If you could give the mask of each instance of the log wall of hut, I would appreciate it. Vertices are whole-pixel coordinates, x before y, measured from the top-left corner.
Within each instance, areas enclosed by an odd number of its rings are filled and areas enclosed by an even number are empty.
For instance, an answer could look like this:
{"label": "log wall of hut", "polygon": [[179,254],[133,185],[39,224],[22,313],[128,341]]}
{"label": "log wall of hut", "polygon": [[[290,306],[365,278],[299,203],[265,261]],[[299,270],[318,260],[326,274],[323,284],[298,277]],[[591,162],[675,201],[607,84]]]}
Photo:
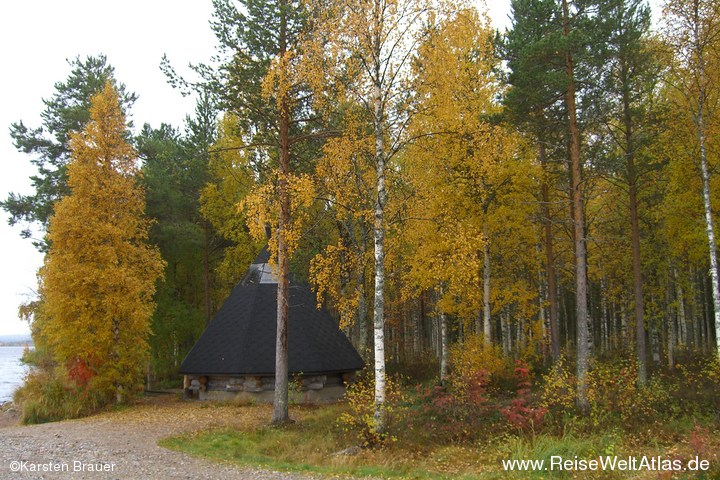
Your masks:
{"label": "log wall of hut", "polygon": [[[215,400],[268,403],[273,402],[275,380],[274,376],[264,375],[244,375],[240,376],[220,375],[198,375],[193,374],[185,376],[184,384],[186,397],[202,400]],[[295,375],[290,380],[290,400],[297,404],[311,404],[336,402],[342,398],[346,390],[346,386],[354,381],[355,376],[354,372],[320,375]]]}

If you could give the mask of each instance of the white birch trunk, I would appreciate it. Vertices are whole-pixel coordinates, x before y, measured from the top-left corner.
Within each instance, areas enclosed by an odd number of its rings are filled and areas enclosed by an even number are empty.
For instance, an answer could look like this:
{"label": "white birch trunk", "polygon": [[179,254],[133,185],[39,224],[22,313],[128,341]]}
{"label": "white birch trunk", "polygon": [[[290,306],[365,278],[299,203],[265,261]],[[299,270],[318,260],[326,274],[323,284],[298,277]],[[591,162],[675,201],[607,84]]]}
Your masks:
{"label": "white birch trunk", "polygon": [[385,260],[384,241],[385,237],[384,208],[386,201],[385,178],[385,159],[384,134],[383,130],[384,118],[381,78],[381,63],[382,6],[380,1],[376,0],[374,4],[373,47],[374,52],[373,79],[374,85],[372,103],[373,104],[376,176],[376,194],[373,231],[374,235],[374,309],[373,313],[374,321],[374,354],[375,396],[374,427],[376,433],[383,433],[385,429],[385,394],[386,388],[385,375],[384,300]]}
{"label": "white birch trunk", "polygon": [[600,348],[601,352],[605,352],[608,348],[608,312],[606,294],[605,296],[606,289],[605,278],[601,278],[601,337]]}
{"label": "white birch trunk", "polygon": [[485,227],[485,241],[483,249],[484,257],[483,290],[483,337],[484,345],[489,346],[492,340],[491,335],[491,308],[490,303],[491,273],[489,245],[489,241],[487,237],[487,227]]}
{"label": "white birch trunk", "polygon": [[687,323],[685,314],[685,310],[684,291],[681,284],[678,280],[677,270],[674,270],[674,276],[676,281],[677,289],[678,312],[679,332],[679,341],[681,345],[686,345],[688,341],[687,336]]}
{"label": "white birch trunk", "polygon": [[448,375],[448,333],[447,316],[444,312],[440,312],[440,331],[441,345],[440,368],[440,383],[444,385]]}
{"label": "white birch trunk", "polygon": [[704,93],[701,93],[701,102],[699,106],[697,122],[700,151],[701,169],[703,188],[703,197],[705,224],[710,257],[710,273],[712,284],[712,295],[714,310],[714,318],[716,337],[716,353],[720,356],[720,281],[717,256],[715,235],[714,233],[709,182],[710,184],[707,156],[706,135],[704,122],[703,103]]}

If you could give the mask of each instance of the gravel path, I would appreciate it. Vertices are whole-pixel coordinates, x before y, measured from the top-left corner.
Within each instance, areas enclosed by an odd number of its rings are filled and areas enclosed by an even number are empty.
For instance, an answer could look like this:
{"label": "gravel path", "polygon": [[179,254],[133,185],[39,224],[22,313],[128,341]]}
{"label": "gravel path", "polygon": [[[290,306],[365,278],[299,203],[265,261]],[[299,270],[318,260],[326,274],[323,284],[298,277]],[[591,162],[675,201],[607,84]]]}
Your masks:
{"label": "gravel path", "polygon": [[186,432],[243,425],[258,425],[270,418],[272,412],[268,406],[245,406],[241,407],[155,399],[122,411],[105,413],[83,419],[28,426],[0,426],[0,479],[231,479],[294,480],[317,478],[298,474],[283,473],[215,463],[158,447],[157,442],[162,438]]}

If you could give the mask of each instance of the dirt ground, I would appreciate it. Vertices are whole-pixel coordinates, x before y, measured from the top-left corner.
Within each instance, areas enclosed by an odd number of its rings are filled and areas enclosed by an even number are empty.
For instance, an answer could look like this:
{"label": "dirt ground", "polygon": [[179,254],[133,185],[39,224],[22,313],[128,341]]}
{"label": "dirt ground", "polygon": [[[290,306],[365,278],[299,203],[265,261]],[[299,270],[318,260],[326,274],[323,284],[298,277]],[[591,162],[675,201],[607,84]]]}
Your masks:
{"label": "dirt ground", "polygon": [[271,416],[270,406],[243,406],[221,405],[179,400],[171,396],[144,399],[135,406],[82,419],[28,426],[17,426],[19,414],[6,405],[0,413],[0,479],[229,479],[294,480],[317,478],[293,473],[279,472],[215,463],[162,448],[157,445],[158,440],[173,435],[212,428],[257,425],[267,421]]}

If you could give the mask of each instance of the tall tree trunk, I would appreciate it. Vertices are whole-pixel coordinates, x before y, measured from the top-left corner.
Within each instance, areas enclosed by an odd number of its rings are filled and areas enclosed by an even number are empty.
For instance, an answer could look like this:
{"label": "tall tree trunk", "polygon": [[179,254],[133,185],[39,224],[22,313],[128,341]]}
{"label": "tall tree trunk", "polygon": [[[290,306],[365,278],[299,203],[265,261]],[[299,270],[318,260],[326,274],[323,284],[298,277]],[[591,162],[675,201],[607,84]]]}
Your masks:
{"label": "tall tree trunk", "polygon": [[447,316],[445,312],[440,312],[440,332],[441,344],[440,367],[440,381],[441,385],[444,385],[447,379],[448,373],[448,363],[449,359],[448,350],[448,333]]}
{"label": "tall tree trunk", "polygon": [[619,331],[617,324],[617,305],[615,301],[610,303],[610,309],[608,321],[608,332],[609,336],[608,341],[608,348],[612,350],[617,348],[618,333]]}
{"label": "tall tree trunk", "polygon": [[608,350],[609,346],[608,338],[609,338],[608,312],[607,303],[607,299],[605,294],[606,290],[606,282],[605,278],[601,278],[601,340],[600,344],[602,353]]}
{"label": "tall tree trunk", "polygon": [[365,269],[362,265],[358,270],[356,278],[356,295],[358,295],[357,325],[358,333],[358,348],[363,359],[368,359],[368,341],[367,308],[367,302],[365,294]]}
{"label": "tall tree trunk", "polygon": [[667,330],[668,331],[667,338],[667,363],[670,370],[674,369],[674,353],[677,341],[677,333],[674,314],[672,307],[670,292],[670,278],[668,274],[667,278],[666,299],[666,308]]}
{"label": "tall tree trunk", "polygon": [[[280,150],[278,187],[280,208],[277,233],[278,263],[277,320],[275,381],[274,404],[272,421],[275,425],[289,422],[288,401],[289,366],[288,344],[289,254],[286,236],[290,221],[290,195],[288,183],[290,153],[289,134],[290,117],[289,100],[285,92],[280,100],[279,125],[279,138]],[[287,4],[285,0],[280,1],[281,19],[279,41],[279,55],[282,59],[287,54]]]}
{"label": "tall tree trunk", "polygon": [[204,220],[203,223],[204,238],[203,257],[204,306],[205,324],[206,328],[208,326],[211,320],[210,279],[209,254],[210,244],[210,228],[208,220]]}
{"label": "tall tree trunk", "polygon": [[692,321],[693,335],[694,345],[695,349],[700,350],[702,346],[701,327],[700,317],[703,309],[701,292],[702,282],[694,268],[691,267],[691,271],[690,275],[692,288],[691,293],[693,298],[690,304],[690,317]]}
{"label": "tall tree trunk", "polygon": [[704,86],[705,76],[704,66],[701,59],[700,66],[701,87],[698,101],[697,130],[700,152],[700,161],[703,190],[703,198],[705,223],[710,259],[710,272],[712,284],[712,297],[714,309],[714,317],[716,340],[715,350],[717,355],[720,355],[720,279],[719,275],[716,245],[713,223],[711,201],[710,197],[709,174],[707,155],[707,145],[704,108],[706,94]]}
{"label": "tall tree trunk", "polygon": [[501,320],[501,329],[503,352],[504,356],[509,356],[511,352],[511,343],[510,339],[511,333],[511,329],[506,309],[500,314]]}
{"label": "tall tree trunk", "polygon": [[425,304],[425,293],[421,291],[419,299],[420,319],[420,324],[422,328],[423,341],[421,343],[421,348],[424,349],[430,346],[431,336],[431,332],[428,325]]}
{"label": "tall tree trunk", "polygon": [[627,324],[627,314],[626,307],[624,299],[621,299],[618,305],[618,334],[616,341],[616,345],[618,349],[623,349],[626,345],[629,339],[628,336],[629,336]]}
{"label": "tall tree trunk", "polygon": [[374,427],[376,433],[383,433],[386,427],[385,399],[386,381],[385,383],[384,315],[385,252],[384,247],[385,234],[384,215],[384,209],[386,201],[385,176],[384,121],[384,111],[382,94],[381,73],[382,66],[380,62],[382,36],[382,10],[383,6],[379,0],[375,0],[373,11],[374,19],[373,44],[374,57],[373,74],[373,113],[375,149],[376,183],[377,188],[374,213],[374,257],[375,277],[374,300],[374,352],[375,394]]}
{"label": "tall tree trunk", "polygon": [[631,240],[632,260],[636,331],[636,352],[638,364],[637,384],[644,387],[647,382],[645,328],[643,291],[642,282],[642,270],[640,246],[640,237],[637,190],[638,177],[635,164],[633,128],[630,106],[629,90],[624,85],[623,90],[623,111],[625,130],[625,143],[629,192],[629,205],[631,225]]}
{"label": "tall tree trunk", "polygon": [[687,345],[688,341],[687,326],[685,311],[684,291],[681,283],[678,278],[677,269],[673,268],[673,273],[676,285],[677,298],[678,306],[677,304],[679,329],[679,341],[681,345]]}
{"label": "tall tree trunk", "polygon": [[705,328],[707,321],[708,306],[707,303],[707,292],[706,283],[707,285],[706,275],[700,272],[697,272],[697,277],[698,287],[697,298],[698,312],[696,316],[697,320],[697,325],[699,333],[699,337],[698,348],[705,353],[707,343],[706,341]]}
{"label": "tall tree trunk", "polygon": [[483,253],[484,259],[483,282],[483,340],[485,346],[489,346],[492,340],[491,335],[491,314],[490,295],[491,269],[489,245],[489,241],[487,233],[487,223],[484,224],[484,237]]}
{"label": "tall tree trunk", "polygon": [[[549,352],[550,340],[549,335],[550,335],[548,322],[545,305],[547,301],[546,286],[546,280],[542,268],[539,268],[537,273],[538,289],[538,317],[541,327],[541,340],[542,348],[543,364],[547,365],[550,356]],[[537,253],[540,254],[541,245],[537,244]]]}
{"label": "tall tree trunk", "polygon": [[[421,325],[421,319],[420,312],[414,308],[412,310],[413,332],[413,354],[415,359],[420,355],[421,351],[421,336],[422,332]],[[415,307],[415,303],[413,301],[413,307]]]}
{"label": "tall tree trunk", "polygon": [[543,172],[543,181],[541,187],[543,221],[546,271],[547,281],[547,291],[549,307],[550,343],[552,359],[555,361],[560,357],[561,346],[560,341],[560,334],[558,322],[558,313],[556,287],[556,274],[554,253],[551,214],[550,209],[550,193],[548,177],[549,175],[544,140],[539,141],[539,157]]}
{"label": "tall tree trunk", "polygon": [[[587,376],[589,365],[587,286],[586,246],[584,222],[583,187],[581,174],[580,151],[580,136],[576,110],[576,89],[574,75],[574,62],[569,46],[565,53],[565,67],[567,79],[567,85],[565,97],[568,117],[569,150],[571,177],[575,258],[576,309],[577,389],[577,405],[583,411],[588,411],[589,405],[587,394]],[[566,39],[570,36],[570,23],[568,1],[562,0],[563,32]]]}
{"label": "tall tree trunk", "polygon": [[[116,365],[117,365],[120,359],[120,355],[119,351],[120,347],[120,322],[115,317],[112,321],[113,347],[113,353],[112,357]],[[115,388],[116,404],[120,404],[124,402],[123,387],[121,383],[118,378],[115,382]]]}
{"label": "tall tree trunk", "polygon": [[651,322],[650,335],[651,343],[652,359],[654,364],[659,365],[661,360],[660,347],[660,343],[659,333],[656,322]]}
{"label": "tall tree trunk", "polygon": [[562,299],[561,307],[562,305],[563,320],[562,325],[564,333],[566,350],[569,350],[571,347],[571,331],[570,312],[567,297],[562,290],[559,290],[559,297],[557,297]]}

